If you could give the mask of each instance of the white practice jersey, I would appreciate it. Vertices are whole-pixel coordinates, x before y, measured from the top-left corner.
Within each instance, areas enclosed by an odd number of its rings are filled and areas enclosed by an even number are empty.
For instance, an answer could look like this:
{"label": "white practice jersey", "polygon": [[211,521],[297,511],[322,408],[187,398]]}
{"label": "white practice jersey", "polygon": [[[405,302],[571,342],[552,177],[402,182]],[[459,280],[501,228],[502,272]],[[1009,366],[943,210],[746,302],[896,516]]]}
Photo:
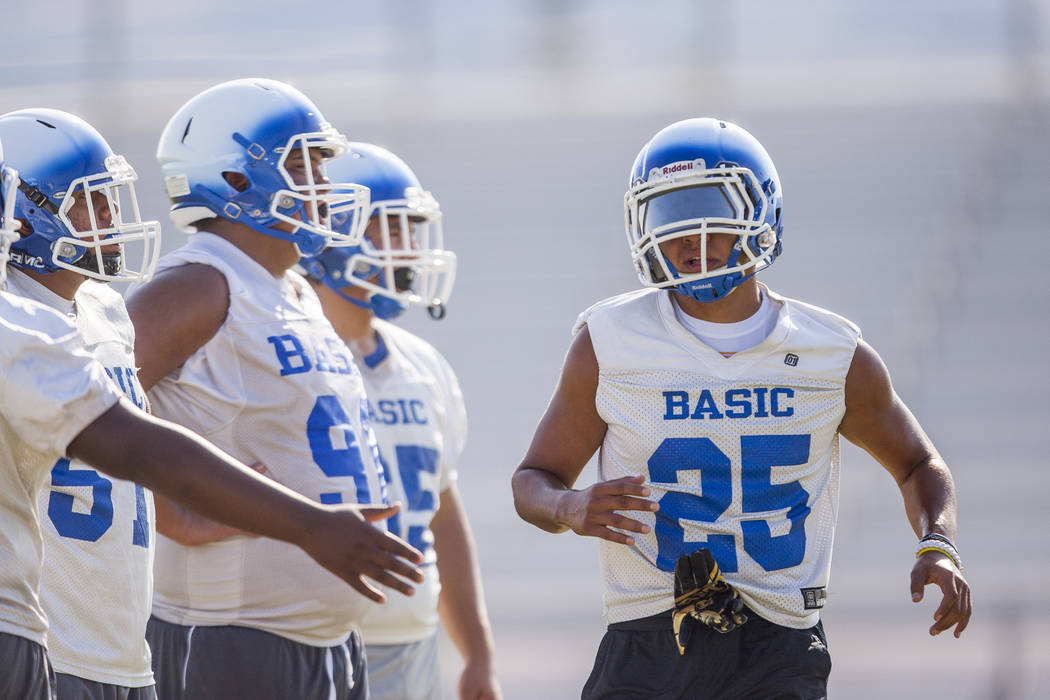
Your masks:
{"label": "white practice jersey", "polygon": [[437,605],[440,589],[433,535],[429,526],[439,505],[441,493],[451,485],[456,477],[456,466],[466,441],[467,421],[462,394],[454,371],[433,346],[414,335],[392,324],[376,320],[375,325],[380,344],[376,352],[364,358],[355,358],[364,378],[372,419],[385,469],[389,500],[402,502],[402,510],[387,522],[391,531],[424,553],[424,581],[410,598],[388,590],[387,603],[370,608],[359,624],[366,644],[406,644],[424,639],[435,633],[438,623]]}
{"label": "white practice jersey", "polygon": [[[219,331],[177,370],[159,382],[148,394],[155,414],[190,428],[246,464],[262,464],[271,478],[310,498],[325,503],[382,503],[384,487],[361,378],[348,349],[326,319],[311,285],[292,271],[277,279],[241,250],[215,234],[196,233],[186,245],[161,259],[156,272],[190,263],[207,264],[223,272],[229,288],[229,313]],[[307,645],[330,646],[344,642],[370,602],[293,545],[267,538],[235,536],[209,544],[186,547],[160,535],[157,547],[153,614],[161,619],[179,625],[236,625],[260,629]]]}
{"label": "white practice jersey", "polygon": [[5,291],[0,293],[0,469],[0,632],[18,635],[45,646],[47,625],[38,594],[43,557],[43,544],[38,514],[38,499],[57,460],[64,456],[68,444],[85,428],[115,404],[121,396],[108,379],[102,366],[83,350],[80,337],[73,325],[53,310]]}
{"label": "white practice jersey", "polygon": [[[153,677],[145,631],[152,601],[153,559],[155,535],[152,493],[133,482],[107,477],[80,461],[61,458],[52,466],[50,482],[38,501],[45,544],[45,557],[40,589],[41,600],[50,624],[49,655],[55,671],[95,681],[130,687],[151,685]],[[8,290],[64,313],[73,313],[85,350],[101,363],[110,379],[138,408],[144,408],[144,395],[138,382],[133,353],[135,335],[122,296],[104,283],[88,280],[81,285],[72,301],[62,298],[15,268],[9,271]]]}
{"label": "white practice jersey", "polygon": [[855,324],[827,311],[770,293],[779,310],[776,327],[761,344],[727,358],[701,342],[677,321],[668,290],[642,290],[606,300],[585,311],[577,325],[587,324],[600,370],[595,407],[609,426],[599,456],[599,476],[602,481],[643,474],[661,510],[629,514],[652,528],[648,535],[635,534],[633,547],[599,540],[607,620],[612,623],[655,615],[673,607],[673,569],[680,554],[709,547],[728,581],[755,612],[774,623],[793,628],[807,628],[817,623],[828,583],[838,499],[838,428],[845,411],[844,385],[860,333]]}

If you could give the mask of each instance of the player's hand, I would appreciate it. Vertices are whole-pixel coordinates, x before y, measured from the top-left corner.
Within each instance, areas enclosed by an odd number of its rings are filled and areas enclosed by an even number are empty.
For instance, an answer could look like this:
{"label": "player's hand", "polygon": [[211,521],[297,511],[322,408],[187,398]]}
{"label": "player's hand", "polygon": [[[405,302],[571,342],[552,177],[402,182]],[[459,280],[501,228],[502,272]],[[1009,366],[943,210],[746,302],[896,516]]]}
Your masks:
{"label": "player's hand", "polygon": [[503,696],[492,664],[487,662],[473,662],[467,661],[459,680],[458,689],[460,700],[502,700]]}
{"label": "player's hand", "polygon": [[674,586],[675,599],[672,617],[673,628],[680,655],[684,653],[691,632],[683,623],[686,617],[691,617],[717,632],[725,634],[746,623],[749,617],[743,612],[744,605],[738,593],[725,580],[710,550],[705,547],[681,556],[676,560]]}
{"label": "player's hand", "polygon": [[412,595],[415,589],[405,579],[419,583],[423,581],[423,574],[414,564],[422,564],[423,557],[420,552],[389,532],[374,527],[369,523],[387,519],[397,513],[401,506],[395,504],[384,506],[352,505],[329,506],[319,509],[318,521],[307,529],[305,542],[300,545],[317,562],[344,580],[361,594],[376,602],[385,602],[386,598],[380,591],[365,580],[365,576],[406,595]]}
{"label": "player's hand", "polygon": [[934,622],[929,631],[931,635],[935,636],[955,625],[954,636],[958,639],[967,626],[972,613],[971,596],[969,585],[953,561],[945,554],[934,551],[927,551],[918,558],[911,572],[911,586],[912,600],[917,603],[923,599],[925,585],[937,585],[942,593],[942,600],[934,614]]}
{"label": "player's hand", "polygon": [[630,545],[634,544],[634,538],[616,530],[623,530],[644,534],[650,531],[650,526],[615,511],[635,511],[656,512],[659,508],[657,503],[648,499],[651,493],[650,489],[644,485],[645,476],[637,475],[598,483],[581,490],[568,490],[560,499],[557,519],[579,535],[596,537],[618,543]]}

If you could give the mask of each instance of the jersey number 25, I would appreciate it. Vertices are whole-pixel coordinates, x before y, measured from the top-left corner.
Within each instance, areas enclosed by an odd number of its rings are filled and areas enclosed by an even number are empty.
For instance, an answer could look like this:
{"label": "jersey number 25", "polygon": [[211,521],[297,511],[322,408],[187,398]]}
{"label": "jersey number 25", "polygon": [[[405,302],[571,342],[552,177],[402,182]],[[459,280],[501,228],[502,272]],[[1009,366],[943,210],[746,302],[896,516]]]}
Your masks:
{"label": "jersey number 25", "polygon": [[[706,544],[724,572],[734,572],[739,569],[734,535],[710,534],[705,543],[686,542],[682,519],[713,524],[730,507],[733,497],[733,471],[730,458],[707,437],[666,438],[658,447],[648,461],[651,483],[677,486],[679,471],[699,470],[701,495],[680,490],[668,490],[659,502],[655,528],[658,550],[657,567],[672,572],[679,556],[697,548],[698,544]],[[808,493],[798,481],[772,484],[772,467],[803,465],[809,460],[810,435],[741,436],[741,509],[743,513],[764,513],[784,509],[791,528],[785,535],[773,536],[768,521],[761,517],[741,521],[743,548],[748,555],[768,571],[793,567],[803,562],[806,546],[805,521],[810,512]]]}

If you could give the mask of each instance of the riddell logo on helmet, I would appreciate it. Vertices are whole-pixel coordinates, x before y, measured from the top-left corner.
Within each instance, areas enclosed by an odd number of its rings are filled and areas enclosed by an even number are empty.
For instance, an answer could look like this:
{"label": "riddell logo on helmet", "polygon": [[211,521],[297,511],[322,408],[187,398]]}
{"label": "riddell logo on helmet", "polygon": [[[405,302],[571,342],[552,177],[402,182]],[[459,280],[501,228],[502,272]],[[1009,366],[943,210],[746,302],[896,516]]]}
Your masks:
{"label": "riddell logo on helmet", "polygon": [[12,263],[19,266],[39,269],[42,270],[45,268],[42,256],[34,256],[18,251],[11,250],[10,257]]}
{"label": "riddell logo on helmet", "polygon": [[687,170],[693,170],[694,166],[692,162],[680,162],[669,166],[664,166],[662,169],[662,174],[666,175]]}

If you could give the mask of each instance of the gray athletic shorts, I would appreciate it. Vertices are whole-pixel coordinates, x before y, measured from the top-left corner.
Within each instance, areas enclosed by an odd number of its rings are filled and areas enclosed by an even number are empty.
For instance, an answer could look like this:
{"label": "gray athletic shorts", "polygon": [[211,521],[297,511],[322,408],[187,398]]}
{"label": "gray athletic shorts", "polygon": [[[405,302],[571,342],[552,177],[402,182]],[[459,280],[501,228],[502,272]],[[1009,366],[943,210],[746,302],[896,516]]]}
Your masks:
{"label": "gray athletic shorts", "polygon": [[157,700],[157,695],[153,685],[135,688],[97,682],[62,673],[56,673],[56,685],[59,700]]}
{"label": "gray athletic shorts", "polygon": [[367,661],[370,695],[370,700],[441,700],[441,695],[437,637],[436,633],[419,642],[400,645],[385,645],[367,644],[365,649]]}
{"label": "gray athletic shorts", "polygon": [[638,698],[669,700],[683,698],[694,700],[765,700],[823,700],[827,694],[826,688],[831,662],[822,625],[806,629],[796,629],[775,625],[747,609],[748,622],[732,632],[721,634],[690,618],[683,622],[694,627],[684,655],[679,654],[672,630],[670,611],[650,617],[610,625],[601,642],[593,669],[582,693],[583,700],[633,700]]}
{"label": "gray athletic shorts", "polygon": [[147,624],[146,637],[153,653],[153,668],[159,700],[228,700],[232,698],[251,698],[257,700],[369,700],[368,681],[361,638],[356,629],[345,643],[331,647],[317,647],[301,644],[264,631],[236,626],[180,626],[152,617]]}
{"label": "gray athletic shorts", "polygon": [[56,697],[55,677],[47,658],[46,652],[42,646],[21,636],[0,632],[0,700],[51,700]]}

